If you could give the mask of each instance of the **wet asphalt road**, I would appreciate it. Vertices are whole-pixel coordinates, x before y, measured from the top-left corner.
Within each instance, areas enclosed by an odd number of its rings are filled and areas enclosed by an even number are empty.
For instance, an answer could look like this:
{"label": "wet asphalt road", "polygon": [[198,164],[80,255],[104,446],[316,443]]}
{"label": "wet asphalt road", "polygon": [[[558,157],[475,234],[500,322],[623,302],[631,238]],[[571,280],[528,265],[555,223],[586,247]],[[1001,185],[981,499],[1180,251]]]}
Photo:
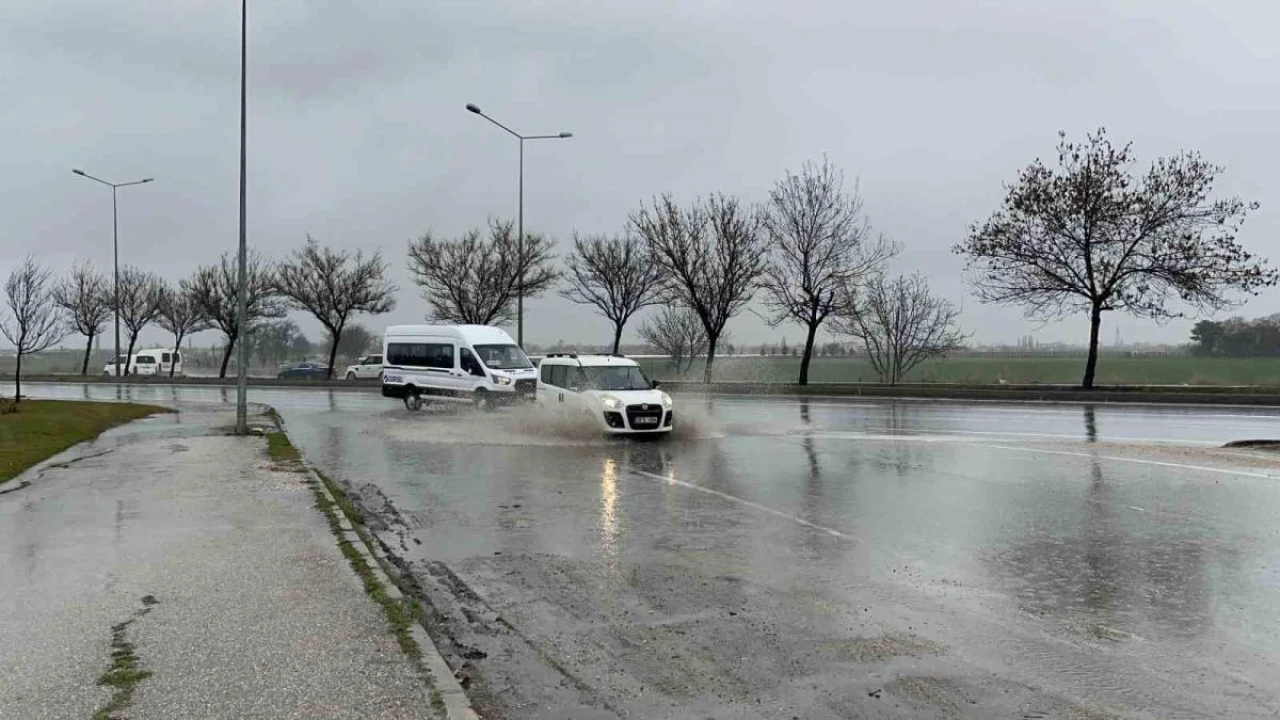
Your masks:
{"label": "wet asphalt road", "polygon": [[[366,507],[391,503],[383,536],[410,563],[443,616],[437,641],[471,677],[479,705],[506,717],[1088,717],[1278,717],[1280,706],[1280,455],[1216,449],[1223,441],[1280,436],[1280,411],[1245,409],[698,398],[677,398],[682,428],[666,442],[606,441],[573,427],[547,425],[528,411],[487,415],[432,411],[413,416],[376,393],[251,389],[251,400],[275,405],[310,461],[360,490]],[[167,403],[234,401],[233,388],[30,386],[32,396],[114,398]]]}

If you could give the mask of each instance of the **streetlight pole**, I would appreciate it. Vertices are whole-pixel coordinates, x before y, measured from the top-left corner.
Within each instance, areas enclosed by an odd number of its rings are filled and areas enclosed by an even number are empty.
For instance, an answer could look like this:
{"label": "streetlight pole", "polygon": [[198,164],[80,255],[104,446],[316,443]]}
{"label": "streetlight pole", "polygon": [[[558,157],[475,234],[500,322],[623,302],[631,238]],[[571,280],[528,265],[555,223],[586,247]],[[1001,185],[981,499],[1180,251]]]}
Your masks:
{"label": "streetlight pole", "polygon": [[544,135],[523,135],[518,133],[482,112],[480,108],[474,104],[466,104],[467,110],[484,118],[518,139],[519,143],[518,228],[517,262],[519,267],[519,276],[517,280],[517,344],[523,347],[523,303],[525,292],[525,265],[523,223],[523,153],[525,140],[566,139],[572,137],[572,132]]}
{"label": "streetlight pole", "polygon": [[[119,188],[153,182],[153,178],[145,178],[141,180],[122,183],[113,183],[88,174],[80,169],[72,169],[74,174],[90,179],[112,188],[113,216],[113,285],[112,304],[114,311],[114,324],[115,346],[113,360],[114,376],[118,377],[123,374],[119,365],[120,345],[119,278],[118,231],[117,192]],[[124,372],[128,372],[128,360],[126,359]]]}
{"label": "streetlight pole", "polygon": [[247,411],[247,302],[246,184],[246,92],[247,60],[247,0],[242,0],[240,132],[239,243],[237,294],[237,338],[239,344],[237,355],[237,394],[236,433],[242,435],[248,434]]}

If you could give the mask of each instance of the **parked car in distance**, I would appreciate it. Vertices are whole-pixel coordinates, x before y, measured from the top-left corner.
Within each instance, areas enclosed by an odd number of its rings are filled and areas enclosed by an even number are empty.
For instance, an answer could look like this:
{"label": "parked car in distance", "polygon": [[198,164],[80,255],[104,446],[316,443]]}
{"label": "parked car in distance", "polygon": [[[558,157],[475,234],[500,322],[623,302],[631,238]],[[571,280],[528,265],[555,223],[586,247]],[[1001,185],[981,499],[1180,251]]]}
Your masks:
{"label": "parked car in distance", "polygon": [[382,354],[375,354],[361,358],[354,364],[347,367],[344,376],[346,380],[367,379],[373,379],[380,378],[382,374],[383,358]]}
{"label": "parked car in distance", "polygon": [[277,376],[278,379],[289,379],[322,380],[327,378],[329,370],[328,366],[318,363],[304,362],[292,366],[279,372]]}
{"label": "parked car in distance", "polygon": [[104,366],[103,374],[107,376],[117,376],[123,374],[134,376],[169,376],[171,368],[175,377],[183,375],[181,354],[178,350],[155,349],[140,350],[130,357],[120,356],[114,361],[108,361]]}

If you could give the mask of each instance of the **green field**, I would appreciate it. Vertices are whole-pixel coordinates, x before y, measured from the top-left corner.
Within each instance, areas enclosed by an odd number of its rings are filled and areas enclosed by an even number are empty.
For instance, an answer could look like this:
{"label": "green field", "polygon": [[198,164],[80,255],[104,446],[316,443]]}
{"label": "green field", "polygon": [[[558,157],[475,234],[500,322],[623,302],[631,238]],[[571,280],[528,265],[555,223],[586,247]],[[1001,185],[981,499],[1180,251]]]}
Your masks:
{"label": "green field", "polygon": [[[1141,358],[1105,357],[1099,358],[1096,385],[1253,385],[1280,386],[1280,358]],[[996,384],[1002,380],[1010,384],[1054,384],[1077,385],[1081,382],[1085,363],[1084,358],[978,358],[967,357],[929,361],[915,368],[903,382],[934,383]],[[716,359],[714,380],[724,382],[793,383],[799,378],[799,357],[735,357]],[[824,357],[812,360],[810,383],[877,382],[876,374],[865,359]],[[665,359],[639,359],[647,374],[664,381],[701,381],[703,363],[696,360],[688,373],[677,372]]]}
{"label": "green field", "polygon": [[0,415],[0,484],[4,483],[28,468],[76,444],[96,437],[107,429],[153,414],[172,411],[160,407],[138,404],[65,401],[23,400],[16,411]]}

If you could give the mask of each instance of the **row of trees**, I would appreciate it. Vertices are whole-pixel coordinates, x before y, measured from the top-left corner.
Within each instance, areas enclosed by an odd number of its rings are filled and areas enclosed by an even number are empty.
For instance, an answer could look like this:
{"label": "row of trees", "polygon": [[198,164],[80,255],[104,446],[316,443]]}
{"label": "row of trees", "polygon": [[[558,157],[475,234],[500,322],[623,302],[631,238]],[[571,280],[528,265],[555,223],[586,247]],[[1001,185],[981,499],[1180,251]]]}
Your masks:
{"label": "row of trees", "polygon": [[[841,174],[825,162],[785,176],[758,207],[721,194],[683,206],[666,195],[632,213],[620,237],[575,237],[561,294],[573,302],[594,306],[615,325],[615,348],[626,324],[641,308],[661,304],[664,309],[641,329],[643,337],[679,358],[705,354],[707,381],[728,322],[758,297],[771,324],[794,323],[806,331],[799,382],[806,383],[816,332],[823,327],[860,339],[890,383],[920,359],[945,352],[958,343],[955,307],[932,296],[920,275],[887,278],[883,267],[901,248],[872,232],[863,215],[857,189],[846,194]],[[1093,387],[1102,317],[1113,310],[1162,321],[1190,312],[1219,311],[1280,282],[1280,273],[1236,242],[1245,215],[1259,206],[1236,197],[1214,198],[1214,185],[1224,169],[1189,151],[1162,158],[1140,171],[1130,145],[1115,146],[1101,128],[1075,143],[1060,134],[1055,167],[1036,159],[1009,185],[1001,207],[952,249],[966,259],[966,279],[980,301],[1021,307],[1034,320],[1056,320],[1084,313],[1089,319],[1089,342],[1082,386]],[[486,242],[477,230],[454,242],[426,235],[410,247],[411,264],[436,318],[487,323],[507,317],[522,272],[530,295],[547,290],[558,281],[548,238],[531,235],[518,258],[510,225],[497,223]]]}
{"label": "row of trees", "polygon": [[[81,371],[86,374],[93,344],[118,312],[127,345],[127,356],[132,355],[143,329],[153,324],[173,335],[176,348],[191,334],[214,328],[226,338],[219,373],[224,378],[233,349],[249,331],[273,332],[289,310],[307,311],[326,331],[330,372],[352,317],[360,313],[378,315],[394,309],[396,288],[386,278],[387,266],[378,253],[366,257],[361,251],[339,251],[308,238],[306,244],[278,263],[270,263],[254,252],[247,259],[246,296],[246,328],[241,328],[238,315],[238,266],[235,257],[225,253],[218,263],[198,268],[194,274],[173,286],[157,275],[134,267],[123,267],[115,284],[87,262],[78,262],[64,279],[57,279],[30,255],[9,277],[5,287],[6,307],[0,318],[0,331],[16,349],[19,376],[23,357],[45,350],[72,334],[85,336],[85,351]],[[360,328],[366,344],[368,332]]]}
{"label": "row of trees", "polygon": [[1194,356],[1203,357],[1280,357],[1280,314],[1249,320],[1238,317],[1220,321],[1201,320],[1193,328],[1191,334],[1191,351]]}
{"label": "row of trees", "polygon": [[948,302],[931,295],[923,276],[887,277],[885,265],[901,248],[872,231],[864,215],[859,191],[846,191],[843,174],[825,160],[784,176],[760,206],[720,193],[682,205],[666,194],[632,212],[622,233],[616,236],[575,236],[563,272],[556,267],[551,240],[541,234],[526,234],[522,248],[509,222],[491,221],[487,235],[475,229],[454,240],[427,233],[409,244],[409,266],[435,320],[488,325],[510,319],[518,289],[534,296],[561,284],[560,295],[575,303],[593,307],[613,324],[613,352],[618,350],[625,327],[643,308],[662,307],[638,329],[642,338],[681,365],[705,357],[704,381],[711,382],[718,349],[725,343],[728,323],[758,298],[770,325],[796,323],[806,331],[798,382],[806,385],[818,331],[824,326],[863,341],[883,378],[893,383],[920,360],[958,347],[957,310]]}

